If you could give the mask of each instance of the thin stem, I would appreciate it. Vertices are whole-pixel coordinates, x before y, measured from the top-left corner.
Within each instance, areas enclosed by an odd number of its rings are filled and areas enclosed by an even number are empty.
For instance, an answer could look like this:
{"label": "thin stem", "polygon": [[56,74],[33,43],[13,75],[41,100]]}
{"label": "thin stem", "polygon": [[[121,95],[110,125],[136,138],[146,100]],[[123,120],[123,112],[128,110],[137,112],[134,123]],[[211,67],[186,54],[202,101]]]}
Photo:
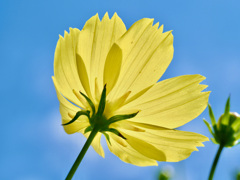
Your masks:
{"label": "thin stem", "polygon": [[216,167],[221,153],[224,147],[225,146],[220,144],[219,148],[215,157],[214,161],[212,165],[211,171],[209,175],[209,180],[212,180],[213,178]]}
{"label": "thin stem", "polygon": [[81,151],[73,165],[67,176],[65,180],[71,180],[76,171],[84,156],[92,142],[94,138],[98,132],[98,129],[96,128],[94,128],[90,134],[90,136],[88,138]]}

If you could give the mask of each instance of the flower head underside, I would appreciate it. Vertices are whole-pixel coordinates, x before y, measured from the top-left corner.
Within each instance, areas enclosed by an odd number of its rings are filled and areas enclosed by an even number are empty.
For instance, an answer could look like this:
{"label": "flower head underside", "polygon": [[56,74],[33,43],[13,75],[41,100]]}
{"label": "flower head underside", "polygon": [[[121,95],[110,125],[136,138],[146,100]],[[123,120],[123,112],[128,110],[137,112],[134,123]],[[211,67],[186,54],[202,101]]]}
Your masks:
{"label": "flower head underside", "polygon": [[169,65],[173,56],[173,37],[171,31],[163,33],[163,26],[159,27],[158,23],[153,26],[153,19],[144,18],[136,22],[127,30],[124,24],[115,12],[110,20],[106,12],[101,22],[97,14],[87,21],[82,30],[70,28],[70,33],[65,32],[64,37],[60,36],[55,52],[54,67],[54,75],[53,79],[60,105],[60,111],[62,118],[62,123],[65,130],[68,134],[79,132],[88,137],[94,127],[98,126],[99,130],[92,144],[97,153],[104,157],[104,152],[100,140],[102,133],[106,137],[109,149],[123,161],[129,163],[140,166],[158,165],[156,161],[163,161],[176,162],[187,158],[192,152],[197,150],[196,146],[203,146],[202,142],[208,140],[205,136],[190,132],[180,131],[174,129],[185,124],[200,115],[207,105],[209,92],[201,92],[208,86],[198,84],[206,78],[200,75],[185,75],[157,82]]}

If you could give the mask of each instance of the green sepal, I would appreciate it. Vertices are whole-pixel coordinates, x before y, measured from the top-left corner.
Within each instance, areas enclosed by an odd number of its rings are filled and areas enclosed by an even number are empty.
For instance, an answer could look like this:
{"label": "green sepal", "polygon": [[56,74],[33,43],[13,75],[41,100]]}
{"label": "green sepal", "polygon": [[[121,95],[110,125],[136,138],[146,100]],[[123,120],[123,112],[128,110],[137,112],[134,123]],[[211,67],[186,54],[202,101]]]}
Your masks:
{"label": "green sepal", "polygon": [[225,110],[224,114],[227,115],[225,114],[229,114],[230,110],[230,96],[229,96],[226,103]]}
{"label": "green sepal", "polygon": [[218,133],[217,124],[216,124],[212,126],[215,134],[217,134]]}
{"label": "green sepal", "polygon": [[217,139],[211,138],[211,141],[215,144],[220,144],[215,140]]}
{"label": "green sepal", "polygon": [[95,107],[93,103],[90,98],[87,97],[84,93],[80,92],[80,93],[86,100],[90,106],[92,110],[92,115],[96,114],[95,113]]}
{"label": "green sepal", "polygon": [[97,112],[97,116],[101,116],[103,113],[105,108],[106,100],[106,85],[105,83],[104,88],[102,92],[101,97],[99,104],[98,111]]}
{"label": "green sepal", "polygon": [[89,126],[84,130],[84,134],[93,130],[94,129],[90,126]]}
{"label": "green sepal", "polygon": [[210,124],[204,119],[203,120],[204,122],[208,128],[209,132],[214,136],[215,136],[213,132]]}
{"label": "green sepal", "polygon": [[124,115],[118,115],[112,116],[109,120],[108,118],[108,123],[109,125],[116,122],[123,120],[132,118],[136,116],[139,112],[138,110],[138,112],[130,114]]}
{"label": "green sepal", "polygon": [[81,115],[85,115],[85,116],[89,117],[90,111],[86,110],[88,111],[78,111],[72,120],[66,123],[62,124],[63,126],[68,125],[72,123],[78,119]]}
{"label": "green sepal", "polygon": [[210,105],[209,103],[208,106],[209,114],[211,121],[214,133],[216,133],[218,131],[217,128],[216,124],[216,120],[214,116],[214,114]]}
{"label": "green sepal", "polygon": [[215,119],[214,114],[210,105],[211,104],[208,104],[209,114],[211,121],[212,125],[215,125],[216,124],[216,120]]}
{"label": "green sepal", "polygon": [[104,132],[101,133],[104,134],[104,135],[111,146],[111,143],[110,138],[108,134]]}
{"label": "green sepal", "polygon": [[[238,132],[236,131],[240,131],[240,117],[236,118],[235,118],[232,123],[231,126],[234,130],[234,131]],[[231,118],[231,115],[230,116]]]}
{"label": "green sepal", "polygon": [[108,129],[107,131],[111,132],[124,139],[126,139],[119,131],[113,128]]}
{"label": "green sepal", "polygon": [[235,135],[235,139],[237,140],[240,139],[240,131],[239,129],[239,133],[238,131]]}
{"label": "green sepal", "polygon": [[228,98],[225,106],[225,110],[222,118],[222,122],[221,123],[225,125],[228,125],[229,123],[229,119],[230,105],[230,95]]}

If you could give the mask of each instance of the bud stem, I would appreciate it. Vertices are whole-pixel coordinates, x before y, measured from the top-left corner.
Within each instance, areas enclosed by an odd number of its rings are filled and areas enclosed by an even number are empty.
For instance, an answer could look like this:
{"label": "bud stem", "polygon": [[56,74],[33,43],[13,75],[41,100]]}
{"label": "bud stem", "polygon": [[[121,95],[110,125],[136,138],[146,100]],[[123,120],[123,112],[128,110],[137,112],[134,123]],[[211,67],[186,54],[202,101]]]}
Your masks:
{"label": "bud stem", "polygon": [[84,156],[91,144],[94,138],[98,132],[99,130],[98,128],[94,128],[91,132],[87,140],[78,156],[72,167],[67,176],[65,180],[71,180],[76,171]]}
{"label": "bud stem", "polygon": [[220,144],[219,148],[215,157],[214,161],[212,165],[211,171],[209,175],[209,178],[207,179],[212,180],[214,175],[214,174],[219,158],[221,153],[224,147],[224,145]]}

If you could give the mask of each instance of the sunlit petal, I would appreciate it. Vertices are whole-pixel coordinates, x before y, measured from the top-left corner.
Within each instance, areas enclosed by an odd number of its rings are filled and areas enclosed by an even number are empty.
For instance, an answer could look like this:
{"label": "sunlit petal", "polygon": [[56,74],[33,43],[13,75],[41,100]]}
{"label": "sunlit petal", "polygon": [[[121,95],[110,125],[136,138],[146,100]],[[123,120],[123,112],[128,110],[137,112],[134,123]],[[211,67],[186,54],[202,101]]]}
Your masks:
{"label": "sunlit petal", "polygon": [[132,92],[130,96],[131,97],[151,85],[157,82],[164,72],[170,63],[172,59],[173,55],[173,37],[171,32],[162,33],[162,27],[158,30],[158,23],[153,26],[152,27],[153,19],[149,19],[145,18],[134,23],[131,27],[117,42],[123,53],[122,68],[119,79],[112,93],[112,98],[116,98],[116,97],[121,95],[127,91],[131,91]]}
{"label": "sunlit petal", "polygon": [[60,36],[55,52],[54,63],[54,74],[55,80],[58,84],[59,88],[59,91],[68,99],[80,106],[83,106],[83,103],[79,101],[76,97],[72,92],[72,89],[76,89],[84,91],[84,90],[78,76],[76,62],[76,49],[78,41],[77,40],[79,36],[80,31],[77,29],[71,29],[70,27],[70,34],[65,31],[64,36],[64,37]]}
{"label": "sunlit petal", "polygon": [[139,166],[154,166],[158,165],[156,161],[148,158],[140,153],[134,149],[128,144],[125,141],[125,146],[121,145],[123,144],[118,142],[120,141],[124,141],[120,139],[121,138],[115,135],[116,134],[109,133],[110,135],[111,146],[108,142],[108,144],[109,150],[123,161],[127,163],[130,163]]}
{"label": "sunlit petal", "polygon": [[93,99],[92,96],[90,89],[89,80],[89,74],[88,74],[84,63],[83,60],[79,54],[76,55],[77,68],[78,74],[81,82],[86,93],[90,99]]}
{"label": "sunlit petal", "polygon": [[[136,137],[141,140],[150,144],[164,153],[166,160],[164,161],[173,162],[177,162],[182,160],[188,158],[193,151],[198,151],[196,147],[199,146],[203,146],[202,142],[207,141],[208,141],[208,138],[202,135],[195,133],[170,129],[139,123],[132,123],[136,126],[145,130],[144,132],[139,132],[122,129],[120,131],[133,137]],[[144,146],[142,146],[142,149],[144,149]],[[138,149],[141,150],[140,146]]]}
{"label": "sunlit petal", "polygon": [[123,132],[121,132],[125,138],[126,137],[127,140],[126,140],[130,145],[132,147],[137,151],[143,155],[151,159],[153,159],[159,161],[166,161],[166,157],[164,152],[160,149],[159,149],[152,145],[152,143],[148,143],[145,139],[141,139],[141,136],[137,136],[142,134],[140,133],[136,133],[139,135],[133,134],[135,136],[128,135],[130,134],[125,132],[128,130],[125,130],[123,134]]}
{"label": "sunlit petal", "polygon": [[108,89],[107,90],[107,94],[110,92],[116,83],[119,76],[120,70],[121,70],[122,58],[122,51],[118,45],[116,44],[114,44],[111,48],[107,56],[104,69],[104,75],[103,84],[107,84]]}
{"label": "sunlit petal", "polygon": [[103,87],[103,76],[105,61],[111,47],[116,41],[119,37],[121,37],[126,30],[125,26],[121,19],[115,13],[110,20],[107,12],[101,22],[97,14],[87,21],[82,30],[79,36],[79,39],[77,52],[82,58],[86,67],[87,72],[89,75],[90,86],[92,94],[96,93],[95,92],[95,78],[97,78],[98,83],[101,90]]}
{"label": "sunlit petal", "polygon": [[130,120],[135,122],[139,122],[151,124],[169,128],[175,128],[183,125],[200,115],[207,105],[208,100],[209,92],[200,92],[208,86],[204,85],[200,85],[199,83],[206,78],[200,75],[199,75],[185,75],[161,81],[156,84],[151,88],[143,95],[135,100],[123,106],[119,111],[123,111],[128,110],[132,108],[141,110],[135,118]]}
{"label": "sunlit petal", "polygon": [[[53,79],[55,86],[57,94],[58,99],[60,103],[60,111],[62,118],[62,124],[64,124],[70,121],[73,117],[71,117],[71,115],[74,116],[79,110],[80,109],[71,103],[65,98],[62,95],[59,91],[59,89],[54,77],[53,78]],[[76,132],[89,126],[88,118],[85,116],[80,116],[75,122],[66,126],[63,126],[66,133],[71,134]]]}

